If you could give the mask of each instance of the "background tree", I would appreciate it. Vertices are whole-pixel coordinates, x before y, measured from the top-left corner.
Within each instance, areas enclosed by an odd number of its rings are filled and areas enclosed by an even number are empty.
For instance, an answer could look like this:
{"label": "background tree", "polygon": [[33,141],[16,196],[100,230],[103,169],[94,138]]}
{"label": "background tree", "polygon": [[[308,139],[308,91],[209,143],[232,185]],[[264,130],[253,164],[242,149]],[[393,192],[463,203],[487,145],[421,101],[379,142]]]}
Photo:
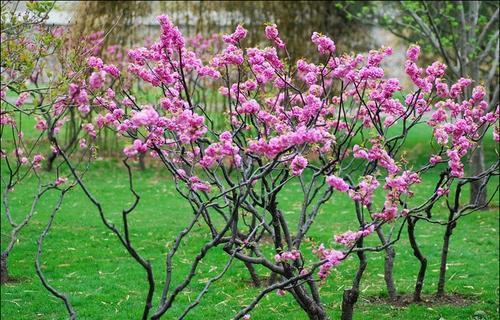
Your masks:
{"label": "background tree", "polygon": [[[471,78],[477,84],[485,86],[488,92],[487,100],[489,104],[489,111],[494,110],[499,102],[499,1],[415,1],[375,2],[364,5],[360,11],[358,2],[349,1],[342,4],[349,18],[365,23],[383,26],[397,36],[411,43],[417,43],[423,46],[430,52],[435,52],[447,65],[449,69],[447,76],[450,80],[457,80],[463,77]],[[475,176],[485,170],[484,153],[480,144],[472,152],[470,164],[471,175]],[[477,197],[480,205],[487,202],[487,190],[481,187],[483,180],[478,180],[471,183],[471,203],[475,203]],[[464,93],[464,97],[470,95],[472,89],[468,88]]]}
{"label": "background tree", "polygon": [[[276,24],[284,36],[283,40],[287,43],[287,47],[294,60],[303,56],[313,56],[312,48],[304,45],[304,39],[309,39],[314,31],[321,32],[333,38],[339,45],[339,50],[348,51],[364,51],[372,47],[372,40],[369,34],[369,28],[362,23],[348,18],[346,13],[337,5],[339,1],[176,1],[174,2],[164,2],[160,4],[161,11],[171,14],[172,20],[190,34],[200,32],[205,33],[218,32],[230,33],[236,24],[243,24],[248,31],[248,46],[254,46],[266,40],[261,28],[271,22]],[[364,2],[360,2],[356,4],[360,9]]]}

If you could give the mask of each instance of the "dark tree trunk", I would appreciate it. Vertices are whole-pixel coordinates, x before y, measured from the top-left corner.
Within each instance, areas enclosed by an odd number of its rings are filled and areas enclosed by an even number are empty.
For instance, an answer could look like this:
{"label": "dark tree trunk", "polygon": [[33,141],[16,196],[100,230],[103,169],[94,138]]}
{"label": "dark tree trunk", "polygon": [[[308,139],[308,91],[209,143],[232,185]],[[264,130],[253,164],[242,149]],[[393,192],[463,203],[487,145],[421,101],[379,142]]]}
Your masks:
{"label": "dark tree trunk", "polygon": [[51,172],[53,169],[53,164],[56,158],[57,158],[57,154],[53,152],[50,152],[49,156],[47,158],[46,167],[46,171]]}
{"label": "dark tree trunk", "polygon": [[427,265],[427,260],[420,250],[416,241],[415,235],[414,231],[416,222],[412,217],[408,217],[408,230],[409,240],[415,257],[419,260],[420,264],[419,272],[418,273],[414,291],[413,300],[415,302],[421,302],[421,295],[423,287]]}
{"label": "dark tree trunk", "polygon": [[[487,196],[487,188],[481,188],[481,186],[484,182],[485,178],[474,181],[471,182],[470,202],[475,203],[480,207],[486,207],[488,199]],[[472,153],[470,163],[471,176],[475,176],[485,171],[485,165],[483,148],[479,145]]]}
{"label": "dark tree trunk", "polygon": [[[446,231],[443,238],[443,244],[441,256],[440,270],[437,291],[437,297],[443,297],[445,293],[446,272],[446,268],[449,248],[450,239],[452,235],[453,230],[456,226],[456,222],[451,222],[449,221],[447,225]],[[454,217],[453,213],[450,213],[450,221]]]}
{"label": "dark tree trunk", "polygon": [[308,316],[309,320],[330,320],[324,309],[322,305],[319,301],[316,301],[308,295],[306,290],[303,285],[298,285],[293,288],[291,292],[293,296],[306,313]]}
{"label": "dark tree trunk", "polygon": [[[385,250],[384,274],[384,279],[386,283],[387,290],[389,298],[393,301],[397,299],[397,292],[393,276],[393,268],[395,255],[395,251],[393,245],[389,245]],[[377,233],[383,245],[387,245],[387,241],[384,235],[382,230],[377,228]]]}
{"label": "dark tree trunk", "polygon": [[344,320],[352,320],[353,316],[354,306],[358,299],[359,295],[359,291],[352,288],[348,289],[345,289],[343,294],[342,305],[342,310],[341,319]]}
{"label": "dark tree trunk", "polygon": [[277,275],[278,277],[277,273],[273,272],[271,272],[271,274],[269,278],[268,284],[269,286],[275,284],[277,280]]}
{"label": "dark tree trunk", "polygon": [[142,171],[146,169],[145,158],[146,153],[145,155],[145,153],[141,153],[138,155],[138,159],[139,169]]}
{"label": "dark tree trunk", "polygon": [[[366,257],[363,251],[357,252],[359,261],[359,265],[351,288],[344,290],[342,304],[342,309],[341,320],[353,320],[354,306],[358,299],[359,295],[359,291],[361,279],[367,265]],[[363,248],[363,239],[361,238],[358,242],[358,248]]]}
{"label": "dark tree trunk", "polygon": [[245,262],[244,263],[250,274],[254,287],[259,287],[261,286],[261,282],[259,277],[255,270],[255,269],[252,264],[253,263]]}
{"label": "dark tree trunk", "polygon": [[2,284],[6,283],[9,279],[7,264],[7,255],[2,254],[0,259],[0,273],[1,271],[0,278],[0,283]]}

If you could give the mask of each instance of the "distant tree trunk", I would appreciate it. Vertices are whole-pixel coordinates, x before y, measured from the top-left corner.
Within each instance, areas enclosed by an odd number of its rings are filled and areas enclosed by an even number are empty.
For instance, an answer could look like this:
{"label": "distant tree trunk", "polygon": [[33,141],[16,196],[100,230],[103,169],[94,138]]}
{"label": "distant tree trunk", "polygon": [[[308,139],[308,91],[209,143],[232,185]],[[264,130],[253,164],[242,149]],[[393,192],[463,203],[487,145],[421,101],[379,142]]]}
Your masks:
{"label": "distant tree trunk", "polygon": [[[487,188],[483,188],[481,191],[481,186],[484,182],[484,178],[479,180],[473,181],[471,182],[470,197],[470,202],[475,203],[480,207],[486,207],[488,201],[487,196]],[[474,176],[479,174],[485,171],[485,165],[483,147],[479,145],[472,153],[470,162],[470,167],[471,175]]]}
{"label": "distant tree trunk", "polygon": [[138,156],[138,161],[140,170],[142,170],[142,171],[146,169],[145,159],[145,155],[147,154],[144,153],[140,153]]}
{"label": "distant tree trunk", "polygon": [[[478,206],[486,208],[487,202],[487,188],[480,188],[484,181],[484,179],[472,181],[471,186],[470,203],[476,203]],[[484,154],[481,142],[477,146],[473,151],[470,160],[470,172],[472,176],[477,175],[485,171],[485,167]],[[474,60],[470,62],[469,71],[470,74],[474,80],[479,81],[480,79],[479,69],[480,67],[477,61]],[[470,86],[467,90],[468,97],[472,96],[472,89]],[[479,134],[481,134],[485,131],[479,129]]]}

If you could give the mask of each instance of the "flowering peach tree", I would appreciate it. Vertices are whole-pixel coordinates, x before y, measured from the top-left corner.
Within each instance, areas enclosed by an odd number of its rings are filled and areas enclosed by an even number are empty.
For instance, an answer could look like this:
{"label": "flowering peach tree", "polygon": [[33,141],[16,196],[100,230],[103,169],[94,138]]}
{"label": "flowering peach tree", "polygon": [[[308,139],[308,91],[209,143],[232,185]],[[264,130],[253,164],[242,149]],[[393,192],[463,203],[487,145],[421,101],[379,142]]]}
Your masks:
{"label": "flowering peach tree", "polygon": [[[286,44],[275,25],[268,25],[265,29],[269,47],[244,48],[247,29],[238,25],[234,33],[223,36],[224,48],[205,62],[188,46],[182,34],[166,16],[160,16],[161,36],[149,46],[129,50],[127,72],[161,96],[155,103],[142,102],[126,83],[118,67],[94,55],[87,60],[89,77],[70,86],[72,97],[88,96],[86,104],[95,116],[86,118],[81,127],[80,152],[61,150],[58,135],[50,136],[50,142],[60,154],[75,180],[98,211],[102,220],[146,274],[148,290],[141,319],[169,318],[176,299],[191,283],[208,251],[220,248],[227,254],[227,262],[189,305],[183,306],[182,319],[208,294],[213,283],[222,279],[235,260],[243,261],[254,278],[258,278],[254,266],[268,270],[272,280],[265,284],[251,302],[234,315],[234,319],[250,319],[253,310],[262,298],[273,292],[279,295],[290,294],[311,320],[329,319],[318,289],[329,277],[333,268],[340,267],[345,260],[356,258],[359,263],[350,288],[345,289],[342,304],[342,319],[352,319],[369,253],[382,252],[386,253],[385,278],[389,295],[397,294],[391,273],[394,255],[393,244],[400,239],[405,225],[416,257],[422,256],[415,238],[415,223],[420,220],[441,223],[448,226],[462,216],[479,209],[474,203],[462,208],[449,202],[459,191],[450,193],[450,189],[498,174],[498,161],[480,175],[470,176],[464,172],[464,163],[479,141],[492,138],[489,128],[494,127],[494,139],[498,140],[498,110],[487,113],[484,88],[464,78],[450,85],[445,79],[446,66],[438,61],[425,68],[419,65],[420,48],[416,45],[409,47],[404,68],[412,83],[409,88],[403,88],[399,79],[386,79],[382,65],[384,58],[392,54],[392,49],[386,47],[363,54],[338,54],[333,40],[319,33],[313,33],[311,40],[318,53],[313,62],[306,58],[291,62]],[[191,207],[191,220],[177,236],[167,254],[162,286],[155,283],[151,262],[138,252],[129,236],[129,214],[135,210],[141,198],[134,187],[131,161],[146,153],[156,160],[162,169],[170,173],[177,192]],[[130,180],[130,190],[135,200],[129,208],[122,209],[122,228],[110,221],[98,198],[82,178],[87,169],[82,157],[93,145],[96,134],[107,127],[126,141],[123,164]],[[356,229],[333,235],[319,244],[306,241],[319,214],[329,214],[334,221],[335,212],[319,213],[326,202],[347,197]],[[206,241],[192,261],[188,272],[178,284],[173,283],[173,259],[196,224],[207,226]],[[425,163],[412,163],[403,155],[408,135],[423,126],[433,128],[433,152]],[[192,98],[205,85],[218,86],[218,93],[226,101],[225,130],[216,129],[205,105]],[[292,181],[298,181],[303,198],[300,209],[293,213],[284,213],[279,196]],[[453,215],[446,221],[433,221],[432,208],[437,202],[447,202]],[[414,186],[425,182],[435,187],[418,202],[413,198]],[[76,106],[62,102],[52,110],[62,116]],[[418,274],[415,292],[419,295],[424,279]],[[425,174],[431,170],[440,171],[439,179]],[[474,86],[471,97],[464,97],[464,89]],[[376,245],[366,245],[368,237],[377,237]],[[160,300],[154,301],[155,290],[160,292]],[[262,240],[269,236],[271,243]]]}

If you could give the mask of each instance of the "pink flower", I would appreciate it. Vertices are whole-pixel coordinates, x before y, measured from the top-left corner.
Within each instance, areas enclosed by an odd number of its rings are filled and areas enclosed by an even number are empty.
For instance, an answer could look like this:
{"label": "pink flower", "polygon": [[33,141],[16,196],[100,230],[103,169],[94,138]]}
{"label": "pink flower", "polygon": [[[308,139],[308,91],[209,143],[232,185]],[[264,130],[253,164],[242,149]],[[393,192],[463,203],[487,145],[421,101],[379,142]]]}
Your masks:
{"label": "pink flower", "polygon": [[105,79],[105,75],[107,74],[103,71],[99,72],[93,72],[89,78],[89,83],[91,88],[95,90],[100,88],[103,86]]}
{"label": "pink flower", "polygon": [[17,99],[16,98],[15,105],[18,107],[20,107],[25,104],[26,101],[29,96],[29,92],[22,92]]}
{"label": "pink flower", "polygon": [[192,176],[189,180],[191,187],[192,190],[194,191],[198,191],[210,192],[211,188],[209,184],[206,182],[201,181],[197,176]]}
{"label": "pink flower", "polygon": [[349,190],[349,186],[343,179],[333,175],[326,177],[326,182],[332,187],[339,191],[343,192],[347,192]]}
{"label": "pink flower", "polygon": [[472,95],[472,99],[477,102],[482,101],[486,94],[484,87],[480,86],[476,86],[473,90]]}
{"label": "pink flower", "polygon": [[92,68],[99,70],[103,68],[103,62],[100,58],[92,56],[87,59],[87,65]]}
{"label": "pink flower", "polygon": [[318,49],[318,51],[322,54],[334,54],[336,49],[334,42],[329,38],[316,32],[313,32],[313,34],[311,38],[312,42],[317,45]]}
{"label": "pink flower", "polygon": [[240,25],[238,25],[234,33],[230,35],[223,35],[223,41],[227,43],[229,43],[235,45],[241,40],[245,38],[247,34],[247,30]]}
{"label": "pink flower", "polygon": [[442,128],[436,128],[434,131],[434,136],[436,139],[438,143],[438,144],[445,145],[448,143],[448,135],[444,129]]}
{"label": "pink flower", "polygon": [[442,157],[437,155],[432,155],[429,160],[429,163],[433,165],[434,165],[436,164],[442,160]]}
{"label": "pink flower", "polygon": [[367,227],[361,230],[356,232],[350,231],[350,230],[340,235],[334,237],[335,241],[346,246],[352,246],[356,241],[362,237],[365,237],[369,235],[373,232],[375,227],[373,223]]}
{"label": "pink flower", "polygon": [[296,155],[293,159],[291,163],[292,174],[295,176],[301,175],[304,169],[307,167],[308,163],[307,159],[300,155]]}
{"label": "pink flower", "polygon": [[55,182],[55,185],[58,186],[59,186],[67,182],[68,179],[65,177],[58,177]]}
{"label": "pink flower", "polygon": [[40,131],[44,131],[49,128],[48,127],[47,124],[45,120],[41,118],[38,118],[36,123],[35,128]]}
{"label": "pink flower", "polygon": [[406,53],[406,55],[407,59],[413,62],[417,62],[418,59],[420,54],[420,46],[416,45],[411,45],[408,49]]}
{"label": "pink flower", "polygon": [[40,168],[40,162],[44,160],[45,158],[40,154],[36,154],[33,159],[32,163],[34,168]]}
{"label": "pink flower", "polygon": [[148,149],[147,144],[143,143],[140,139],[136,139],[131,146],[129,146],[125,147],[123,151],[126,156],[129,157],[133,157],[139,153],[143,153],[147,152]]}
{"label": "pink flower", "polygon": [[257,101],[253,99],[243,103],[238,109],[239,112],[243,114],[255,114],[259,112],[260,110],[260,106],[257,102]]}
{"label": "pink flower", "polygon": [[335,250],[331,250],[325,249],[324,245],[322,244],[316,249],[312,251],[322,260],[326,259],[328,261],[322,265],[321,264],[320,270],[318,274],[319,278],[323,280],[329,275],[331,269],[341,263],[341,261],[345,258],[345,254],[343,252]]}
{"label": "pink flower", "polygon": [[450,189],[449,191],[449,189],[445,189],[441,187],[440,187],[436,190],[436,194],[439,196],[441,196],[449,194]]}
{"label": "pink flower", "polygon": [[451,171],[450,175],[456,177],[460,178],[463,177],[464,173],[464,167],[462,163],[461,162],[461,158],[459,152],[455,149],[451,149],[446,151],[449,158],[448,164],[451,170]]}
{"label": "pink flower", "polygon": [[184,38],[178,28],[172,24],[167,15],[161,15],[157,17],[157,20],[160,24],[162,30],[161,41],[161,45],[166,48],[174,48],[178,50],[184,48],[185,42]]}
{"label": "pink flower", "polygon": [[114,65],[112,64],[108,64],[110,65],[105,65],[103,68],[104,71],[109,74],[116,78],[118,78],[120,76],[120,72],[118,68]]}
{"label": "pink flower", "polygon": [[87,132],[92,138],[96,138],[97,133],[96,132],[93,124],[89,123],[82,125],[83,130]]}
{"label": "pink flower", "polygon": [[360,201],[362,204],[367,205],[371,203],[372,201],[374,191],[380,186],[380,184],[375,177],[371,176],[372,175],[368,175],[362,178],[364,179],[358,185],[357,189],[349,189],[349,196],[355,201]]}
{"label": "pink flower", "polygon": [[301,256],[301,255],[300,251],[296,250],[291,250],[293,251],[286,251],[275,255],[275,261],[279,263],[281,262],[294,261],[299,260]]}
{"label": "pink flower", "polygon": [[87,142],[86,140],[82,138],[82,139],[79,140],[79,145],[81,149],[83,149],[87,147]]}
{"label": "pink flower", "polygon": [[284,42],[279,38],[279,33],[276,24],[274,24],[267,26],[265,29],[265,34],[267,38],[267,39],[275,41],[274,42],[274,43],[278,48],[283,49],[285,46]]}

